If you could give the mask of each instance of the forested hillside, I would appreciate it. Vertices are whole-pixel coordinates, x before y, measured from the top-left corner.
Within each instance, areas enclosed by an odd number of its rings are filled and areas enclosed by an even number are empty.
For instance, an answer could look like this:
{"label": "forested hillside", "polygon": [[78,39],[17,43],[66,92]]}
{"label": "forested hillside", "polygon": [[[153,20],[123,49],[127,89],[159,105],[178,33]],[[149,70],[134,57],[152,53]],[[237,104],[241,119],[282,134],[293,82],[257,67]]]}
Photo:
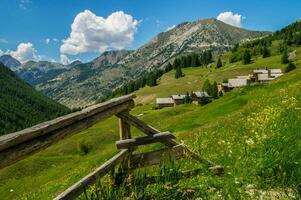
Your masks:
{"label": "forested hillside", "polygon": [[9,69],[2,64],[0,64],[0,131],[0,135],[17,131],[36,124],[59,116],[68,113],[69,109],[64,106],[59,104],[47,97],[34,90],[31,86],[23,81],[19,78]]}

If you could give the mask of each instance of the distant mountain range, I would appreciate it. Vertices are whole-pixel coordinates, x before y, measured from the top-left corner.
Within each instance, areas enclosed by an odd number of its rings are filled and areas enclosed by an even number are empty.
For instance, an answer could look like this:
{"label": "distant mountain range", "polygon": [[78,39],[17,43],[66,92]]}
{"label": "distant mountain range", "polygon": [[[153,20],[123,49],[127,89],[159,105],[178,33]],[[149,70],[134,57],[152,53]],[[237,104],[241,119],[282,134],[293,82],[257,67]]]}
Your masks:
{"label": "distant mountain range", "polygon": [[211,49],[214,53],[218,54],[226,51],[230,49],[237,43],[242,41],[265,36],[271,33],[267,32],[251,31],[229,25],[215,19],[207,19],[193,22],[185,22],[168,31],[159,34],[146,44],[134,51],[112,51],[106,52],[92,61],[87,63],[76,62],[68,66],[45,61],[35,62],[31,61],[21,65],[15,70],[21,78],[25,80],[50,97],[70,107],[86,106],[95,102],[104,95],[128,82],[136,79],[154,69],[163,69],[167,63],[173,60],[176,56],[192,52],[201,52],[207,49]]}
{"label": "distant mountain range", "polygon": [[67,113],[71,111],[64,106],[58,103],[44,95],[38,92],[31,86],[27,83],[22,80],[12,71],[1,63],[0,64],[0,115],[0,135],[20,130],[34,125],[41,122],[46,121]]}

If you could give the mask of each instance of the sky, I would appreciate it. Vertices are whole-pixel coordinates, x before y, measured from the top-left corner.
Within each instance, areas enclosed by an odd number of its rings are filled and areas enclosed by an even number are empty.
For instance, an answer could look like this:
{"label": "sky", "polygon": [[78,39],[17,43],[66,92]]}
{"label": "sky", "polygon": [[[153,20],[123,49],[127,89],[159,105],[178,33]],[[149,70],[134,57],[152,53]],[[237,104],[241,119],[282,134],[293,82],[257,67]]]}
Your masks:
{"label": "sky", "polygon": [[170,29],[183,22],[209,18],[216,18],[234,26],[253,30],[270,31],[275,31],[301,18],[301,0],[295,0],[239,0],[133,0],[29,0],[0,0],[0,18],[1,22],[0,37],[0,54],[9,54],[23,62],[30,60],[48,60],[66,64],[78,59],[83,62],[87,62],[98,56],[105,51],[123,49],[135,49],[146,43],[159,33]]}

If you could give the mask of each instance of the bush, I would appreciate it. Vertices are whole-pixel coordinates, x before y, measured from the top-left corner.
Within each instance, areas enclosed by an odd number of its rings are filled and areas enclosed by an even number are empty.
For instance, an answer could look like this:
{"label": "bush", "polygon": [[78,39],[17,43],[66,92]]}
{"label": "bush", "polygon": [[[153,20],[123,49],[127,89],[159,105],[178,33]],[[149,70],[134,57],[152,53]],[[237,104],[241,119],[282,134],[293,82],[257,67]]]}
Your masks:
{"label": "bush", "polygon": [[198,104],[202,105],[202,106],[207,104],[210,103],[211,103],[211,99],[207,97],[202,97],[198,100]]}
{"label": "bush", "polygon": [[88,142],[82,141],[81,141],[78,146],[78,148],[81,154],[84,155],[88,154],[90,150],[90,148],[88,144],[86,143]]}
{"label": "bush", "polygon": [[289,63],[287,67],[285,69],[286,74],[287,73],[295,69],[296,69],[296,67],[293,63]]}

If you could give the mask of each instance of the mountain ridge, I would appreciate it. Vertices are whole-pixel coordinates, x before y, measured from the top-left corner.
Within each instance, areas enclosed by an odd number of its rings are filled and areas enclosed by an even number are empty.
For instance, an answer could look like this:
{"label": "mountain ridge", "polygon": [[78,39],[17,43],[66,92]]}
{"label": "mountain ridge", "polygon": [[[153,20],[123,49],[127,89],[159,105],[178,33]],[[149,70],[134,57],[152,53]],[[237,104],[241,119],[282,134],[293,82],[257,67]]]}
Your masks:
{"label": "mountain ridge", "polygon": [[69,109],[62,105],[54,101],[48,97],[36,91],[27,83],[22,80],[12,71],[7,67],[0,63],[0,111],[1,115],[0,120],[0,135],[16,131],[32,126],[41,122],[49,120],[69,112]]}
{"label": "mountain ridge", "polygon": [[69,69],[51,73],[53,75],[46,79],[40,78],[39,81],[33,81],[36,77],[30,76],[27,77],[22,74],[18,73],[22,78],[28,81],[40,91],[60,102],[71,107],[82,107],[93,104],[107,94],[116,89],[129,82],[137,79],[153,70],[164,69],[165,65],[179,55],[192,52],[202,52],[209,48],[216,54],[224,52],[232,48],[237,43],[243,40],[251,39],[266,36],[270,32],[251,31],[231,26],[215,19],[211,19],[200,20],[193,22],[185,22],[168,31],[160,33],[148,42],[137,49],[133,51],[113,51],[105,52],[90,62],[77,65]]}

